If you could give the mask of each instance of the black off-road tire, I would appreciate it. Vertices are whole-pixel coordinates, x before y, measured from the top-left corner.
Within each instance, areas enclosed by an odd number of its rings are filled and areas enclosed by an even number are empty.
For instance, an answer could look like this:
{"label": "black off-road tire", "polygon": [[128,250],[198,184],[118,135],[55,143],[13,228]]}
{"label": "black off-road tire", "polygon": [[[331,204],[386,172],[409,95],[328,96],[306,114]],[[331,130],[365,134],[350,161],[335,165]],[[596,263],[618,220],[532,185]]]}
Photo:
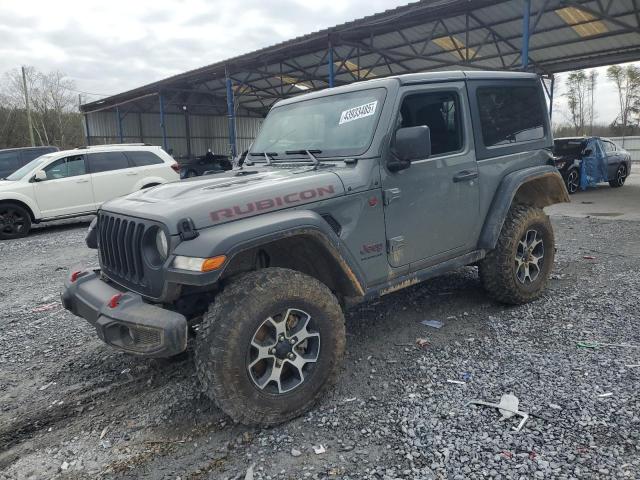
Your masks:
{"label": "black off-road tire", "polygon": [[[296,271],[280,268],[268,268],[245,274],[234,281],[218,296],[203,319],[198,331],[195,352],[196,371],[205,393],[216,403],[218,407],[235,421],[247,425],[271,426],[290,420],[306,412],[336,380],[344,354],[345,340],[344,314],[336,298],[326,286],[314,278]],[[256,331],[265,320],[283,309],[301,309],[313,318],[315,327],[320,336],[318,359],[300,385],[285,393],[273,393],[262,390],[253,382],[248,370],[250,345]]]}
{"label": "black off-road tire", "polygon": [[[555,248],[554,233],[548,216],[540,208],[522,205],[513,205],[510,210],[504,223],[495,248],[479,263],[479,276],[484,287],[491,297],[502,303],[515,305],[530,302],[540,297],[546,287],[550,273],[553,267]],[[543,240],[544,256],[540,270],[536,279],[528,284],[520,282],[516,275],[517,269],[516,258],[519,242],[529,230],[536,230]]]}
{"label": "black off-road tire", "polygon": [[[29,234],[32,222],[30,213],[24,208],[17,204],[9,202],[0,203],[0,240],[15,239],[25,237]],[[5,217],[9,218],[9,215],[13,221],[5,223]]]}
{"label": "black off-road tire", "polygon": [[615,174],[615,178],[609,182],[610,187],[615,188],[619,188],[623,186],[626,180],[628,174],[627,169],[625,164],[620,164],[617,169]]}

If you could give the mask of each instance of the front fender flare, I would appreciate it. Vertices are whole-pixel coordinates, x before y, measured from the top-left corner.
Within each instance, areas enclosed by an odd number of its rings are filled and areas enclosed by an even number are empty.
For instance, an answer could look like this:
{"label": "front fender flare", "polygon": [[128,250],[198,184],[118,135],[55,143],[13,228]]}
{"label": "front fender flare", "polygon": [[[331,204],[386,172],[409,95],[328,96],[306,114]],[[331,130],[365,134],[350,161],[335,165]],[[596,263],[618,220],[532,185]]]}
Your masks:
{"label": "front fender flare", "polygon": [[[205,258],[226,255],[227,259],[222,269],[204,274],[197,274],[197,282],[194,275],[177,270],[169,270],[171,282],[204,285],[212,284],[224,275],[226,268],[236,255],[253,248],[282,239],[298,236],[307,236],[317,241],[336,262],[349,284],[353,287],[353,291],[359,295],[364,295],[365,289],[364,277],[357,263],[346,246],[325,220],[318,213],[308,210],[287,210],[252,217],[200,230],[197,238],[179,243],[172,254]],[[189,282],[185,275],[189,276]]]}
{"label": "front fender flare", "polygon": [[557,203],[571,202],[563,180],[558,170],[553,166],[546,165],[527,168],[510,173],[503,178],[495,194],[480,235],[478,245],[479,249],[494,249],[506,217],[513,202],[528,204],[540,208]]}

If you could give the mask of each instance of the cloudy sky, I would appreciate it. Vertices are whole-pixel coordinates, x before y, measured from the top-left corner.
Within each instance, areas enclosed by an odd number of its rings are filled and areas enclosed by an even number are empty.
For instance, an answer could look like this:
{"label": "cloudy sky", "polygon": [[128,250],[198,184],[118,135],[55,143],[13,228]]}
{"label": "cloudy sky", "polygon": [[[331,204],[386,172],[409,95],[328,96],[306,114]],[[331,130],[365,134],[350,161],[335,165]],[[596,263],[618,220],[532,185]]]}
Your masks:
{"label": "cloudy sky", "polygon": [[[345,0],[333,2],[297,0],[145,0],[73,1],[69,0],[0,0],[0,73],[24,65],[31,65],[42,71],[61,70],[74,80],[79,90],[102,96],[116,93],[195,68],[289,39],[293,37],[408,3],[408,0]],[[602,72],[596,96],[598,100],[598,121],[610,122],[615,115],[615,93]],[[559,110],[566,109],[562,100]],[[86,99],[98,99],[93,94]]]}

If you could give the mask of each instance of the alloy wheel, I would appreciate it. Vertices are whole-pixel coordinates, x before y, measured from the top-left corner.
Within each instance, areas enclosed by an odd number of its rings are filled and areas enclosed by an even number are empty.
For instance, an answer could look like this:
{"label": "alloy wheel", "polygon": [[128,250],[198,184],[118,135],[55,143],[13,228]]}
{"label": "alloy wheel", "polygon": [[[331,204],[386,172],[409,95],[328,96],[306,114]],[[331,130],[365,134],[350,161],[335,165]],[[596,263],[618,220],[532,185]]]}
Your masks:
{"label": "alloy wheel", "polygon": [[579,178],[578,171],[574,169],[572,169],[569,173],[567,177],[567,182],[566,182],[569,193],[572,194],[576,193],[579,187]]}
{"label": "alloy wheel", "polygon": [[261,323],[252,338],[247,358],[247,371],[253,383],[259,390],[273,394],[283,394],[291,391],[303,384],[312,372],[314,366],[318,360],[320,351],[320,335],[314,328],[312,316],[302,310],[290,308],[283,313],[269,317]]}
{"label": "alloy wheel", "polygon": [[616,173],[616,181],[618,186],[623,186],[625,182],[626,178],[626,168],[624,165],[620,165]]}
{"label": "alloy wheel", "polygon": [[27,222],[27,220],[22,212],[10,206],[3,207],[0,207],[0,233],[10,236],[17,235],[23,232]]}
{"label": "alloy wheel", "polygon": [[544,259],[544,245],[542,237],[537,230],[529,229],[523,236],[518,243],[515,259],[516,272],[516,277],[521,284],[531,284],[539,277]]}

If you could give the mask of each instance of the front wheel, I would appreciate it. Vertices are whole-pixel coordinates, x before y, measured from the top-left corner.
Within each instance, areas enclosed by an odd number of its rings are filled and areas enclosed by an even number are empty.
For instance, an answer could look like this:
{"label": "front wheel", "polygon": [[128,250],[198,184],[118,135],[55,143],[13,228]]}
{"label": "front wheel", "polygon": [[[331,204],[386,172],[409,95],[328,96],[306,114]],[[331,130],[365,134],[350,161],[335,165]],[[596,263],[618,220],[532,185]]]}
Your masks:
{"label": "front wheel", "polygon": [[625,164],[620,164],[616,171],[615,178],[608,182],[612,188],[618,188],[623,186],[626,180],[628,174],[627,169]]}
{"label": "front wheel", "polygon": [[548,217],[542,209],[530,206],[518,205],[511,208],[504,223],[496,247],[479,263],[479,274],[484,287],[491,296],[502,303],[511,304],[522,304],[540,297],[546,286],[554,261],[555,250],[553,229]]}
{"label": "front wheel", "polygon": [[579,188],[580,179],[579,174],[579,170],[573,166],[566,174],[565,183],[569,194],[573,194],[577,192]]}
{"label": "front wheel", "polygon": [[28,211],[19,205],[11,203],[7,203],[3,204],[0,204],[0,240],[21,238],[27,236],[31,228],[31,217]]}
{"label": "front wheel", "polygon": [[345,342],[344,316],[336,298],[327,287],[316,279],[296,271],[278,268],[268,268],[245,274],[232,283],[218,296],[205,316],[198,332],[195,354],[197,374],[206,394],[233,420],[248,425],[274,425],[296,417],[307,411],[336,379],[344,352]]}

